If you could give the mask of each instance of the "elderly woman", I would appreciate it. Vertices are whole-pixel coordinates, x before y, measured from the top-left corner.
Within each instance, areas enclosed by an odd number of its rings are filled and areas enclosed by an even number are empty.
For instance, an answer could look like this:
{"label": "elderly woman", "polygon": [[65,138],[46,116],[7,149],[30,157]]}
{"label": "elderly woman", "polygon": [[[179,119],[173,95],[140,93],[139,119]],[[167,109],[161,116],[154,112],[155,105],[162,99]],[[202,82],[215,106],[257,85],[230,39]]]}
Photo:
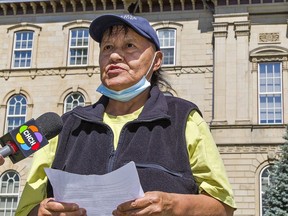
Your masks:
{"label": "elderly woman", "polygon": [[[134,161],[136,165],[142,187],[146,196],[117,205],[111,214],[118,216],[127,215],[202,215],[233,215],[235,207],[233,196],[219,153],[207,126],[197,106],[191,102],[176,97],[166,96],[159,90],[159,85],[169,85],[162,78],[160,71],[163,56],[156,33],[145,18],[128,15],[102,15],[92,22],[90,28],[90,36],[100,44],[99,62],[101,74],[101,84],[97,89],[103,96],[95,104],[85,107],[78,107],[62,116],[64,125],[57,142],[57,151],[53,142],[44,150],[46,155],[40,151],[35,156],[32,170],[22,196],[16,215],[87,215],[86,210],[75,203],[56,202],[53,198],[53,190],[51,186],[46,187],[47,178],[43,172],[43,167],[52,165],[52,168],[79,174],[106,174],[124,165],[130,161]],[[28,200],[28,196],[34,196],[33,200]]]}

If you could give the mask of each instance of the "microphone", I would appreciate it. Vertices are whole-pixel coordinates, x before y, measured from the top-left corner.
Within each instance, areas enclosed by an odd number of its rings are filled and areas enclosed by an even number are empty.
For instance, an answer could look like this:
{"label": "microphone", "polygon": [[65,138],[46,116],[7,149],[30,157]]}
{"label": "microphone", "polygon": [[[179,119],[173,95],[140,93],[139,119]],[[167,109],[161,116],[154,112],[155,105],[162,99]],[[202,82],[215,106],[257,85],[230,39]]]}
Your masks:
{"label": "microphone", "polygon": [[0,154],[4,157],[9,156],[11,160],[14,164],[25,158],[26,158],[35,152],[43,147],[48,144],[48,140],[54,137],[60,133],[62,129],[63,125],[62,119],[58,114],[51,112],[47,112],[38,117],[36,120],[32,119],[28,121],[16,128],[10,131],[6,134],[0,138],[0,144],[4,147],[0,150]]}

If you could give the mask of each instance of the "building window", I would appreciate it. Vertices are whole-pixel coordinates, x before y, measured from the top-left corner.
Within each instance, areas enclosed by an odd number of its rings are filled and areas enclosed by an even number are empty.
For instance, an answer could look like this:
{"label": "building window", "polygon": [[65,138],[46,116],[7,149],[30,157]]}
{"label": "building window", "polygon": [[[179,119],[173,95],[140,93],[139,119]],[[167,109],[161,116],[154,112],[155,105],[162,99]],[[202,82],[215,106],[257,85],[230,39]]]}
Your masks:
{"label": "building window", "polygon": [[7,112],[7,118],[6,116],[7,122],[7,127],[6,131],[10,131],[15,128],[25,123],[26,116],[27,110],[27,102],[26,98],[22,95],[15,95],[8,101]]}
{"label": "building window", "polygon": [[14,45],[12,67],[15,68],[27,68],[31,67],[32,53],[33,40],[34,32],[32,31],[18,31],[20,32],[16,32],[14,36]]}
{"label": "building window", "polygon": [[162,65],[167,66],[171,65],[175,65],[175,59],[176,41],[176,30],[174,29],[161,29],[156,31],[159,39],[161,51],[163,52],[163,60]]}
{"label": "building window", "polygon": [[69,52],[69,64],[70,66],[77,65],[87,65],[88,59],[88,45],[89,33],[87,28],[76,28],[70,30]]}
{"label": "building window", "polygon": [[65,100],[64,105],[64,113],[70,111],[76,107],[79,106],[83,106],[85,105],[85,101],[84,96],[80,93],[73,93],[69,95],[68,95]]}
{"label": "building window", "polygon": [[18,201],[20,180],[19,175],[15,172],[16,171],[10,170],[1,175],[1,186],[0,197],[1,201],[0,202],[0,215],[3,216],[14,216]]}
{"label": "building window", "polygon": [[264,62],[258,64],[258,71],[259,87],[258,85],[259,93],[259,124],[281,124],[283,120],[282,119],[282,71],[280,62]]}
{"label": "building window", "polygon": [[270,178],[271,168],[272,167],[268,166],[261,171],[260,176],[260,215],[263,216],[264,216],[266,209],[267,211],[267,206],[264,205],[263,202],[265,198],[265,193],[264,193],[267,189],[270,184]]}

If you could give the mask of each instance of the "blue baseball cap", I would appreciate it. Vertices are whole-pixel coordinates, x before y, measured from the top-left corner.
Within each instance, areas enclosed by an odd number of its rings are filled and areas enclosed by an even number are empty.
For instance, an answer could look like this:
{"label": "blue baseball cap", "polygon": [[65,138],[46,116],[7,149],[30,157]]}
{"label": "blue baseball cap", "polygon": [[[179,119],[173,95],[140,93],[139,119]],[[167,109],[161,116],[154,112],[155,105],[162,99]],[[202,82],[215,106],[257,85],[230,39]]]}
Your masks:
{"label": "blue baseball cap", "polygon": [[119,15],[113,14],[105,14],[107,15],[102,15],[98,17],[94,20],[92,22],[90,25],[89,32],[90,36],[97,42],[100,43],[102,39],[103,33],[110,27],[116,25],[126,24],[127,26],[131,28],[140,35],[146,38],[152,42],[156,47],[156,50],[159,51],[160,49],[160,45],[158,37],[155,30],[153,28],[150,24],[145,18],[137,16],[134,16],[130,14],[123,14]]}

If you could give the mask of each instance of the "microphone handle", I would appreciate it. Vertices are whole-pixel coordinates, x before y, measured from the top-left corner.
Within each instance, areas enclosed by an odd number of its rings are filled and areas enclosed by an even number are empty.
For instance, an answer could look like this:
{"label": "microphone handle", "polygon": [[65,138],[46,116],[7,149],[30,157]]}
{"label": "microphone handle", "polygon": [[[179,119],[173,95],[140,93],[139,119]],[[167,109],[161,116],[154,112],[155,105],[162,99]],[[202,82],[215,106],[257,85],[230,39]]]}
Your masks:
{"label": "microphone handle", "polygon": [[0,149],[0,156],[1,154],[4,158],[15,153],[14,149],[8,144],[7,145]]}

